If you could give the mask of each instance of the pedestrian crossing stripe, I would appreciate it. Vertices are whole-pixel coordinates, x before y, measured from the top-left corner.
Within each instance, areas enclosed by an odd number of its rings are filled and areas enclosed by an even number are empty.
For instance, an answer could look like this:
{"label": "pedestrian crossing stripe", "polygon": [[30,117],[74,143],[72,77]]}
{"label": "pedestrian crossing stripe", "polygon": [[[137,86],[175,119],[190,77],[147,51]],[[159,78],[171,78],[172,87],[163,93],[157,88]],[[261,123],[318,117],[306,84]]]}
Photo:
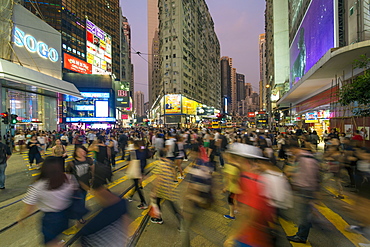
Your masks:
{"label": "pedestrian crossing stripe", "polygon": [[360,234],[349,232],[345,230],[349,225],[341,216],[334,212],[330,209],[323,203],[320,204],[322,205],[319,205],[315,204],[315,208],[330,222],[334,225],[334,227],[338,230],[350,241],[356,246],[359,246],[359,242],[360,243],[370,244],[370,241],[364,237]]}
{"label": "pedestrian crossing stripe", "polygon": [[[293,222],[289,222],[283,219],[284,218],[279,218],[279,221],[287,236],[291,236],[295,235],[298,229],[298,228]],[[290,242],[293,247],[301,247],[302,245],[302,243],[298,243]],[[311,246],[310,242],[308,240],[305,245],[306,246]]]}
{"label": "pedestrian crossing stripe", "polygon": [[[329,186],[323,186],[325,190],[326,190],[332,194],[335,195],[339,194],[338,193],[338,191],[333,188]],[[344,199],[340,199],[341,201],[346,202],[346,203],[351,205],[355,205],[355,201],[351,199],[346,196],[343,197],[345,197]]]}

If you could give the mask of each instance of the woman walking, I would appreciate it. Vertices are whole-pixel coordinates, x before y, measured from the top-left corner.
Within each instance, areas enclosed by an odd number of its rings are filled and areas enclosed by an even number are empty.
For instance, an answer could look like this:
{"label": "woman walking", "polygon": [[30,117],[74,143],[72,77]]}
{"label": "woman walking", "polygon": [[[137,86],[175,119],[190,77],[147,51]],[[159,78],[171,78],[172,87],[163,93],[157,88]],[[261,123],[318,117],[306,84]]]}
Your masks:
{"label": "woman walking", "polygon": [[30,167],[32,167],[34,160],[36,160],[36,165],[38,165],[42,162],[41,153],[40,155],[41,146],[40,142],[37,140],[37,136],[35,135],[33,135],[27,145],[27,147],[29,150],[28,154]]}
{"label": "woman walking", "polygon": [[59,242],[57,238],[64,230],[68,228],[68,218],[66,210],[71,204],[71,200],[74,190],[78,188],[77,183],[73,176],[68,174],[65,174],[61,168],[61,159],[54,157],[47,157],[41,169],[40,175],[34,184],[32,184],[23,200],[25,204],[23,209],[17,218],[18,222],[26,218],[35,210],[36,206],[44,213],[41,221],[43,238],[43,242],[45,246],[58,246]]}

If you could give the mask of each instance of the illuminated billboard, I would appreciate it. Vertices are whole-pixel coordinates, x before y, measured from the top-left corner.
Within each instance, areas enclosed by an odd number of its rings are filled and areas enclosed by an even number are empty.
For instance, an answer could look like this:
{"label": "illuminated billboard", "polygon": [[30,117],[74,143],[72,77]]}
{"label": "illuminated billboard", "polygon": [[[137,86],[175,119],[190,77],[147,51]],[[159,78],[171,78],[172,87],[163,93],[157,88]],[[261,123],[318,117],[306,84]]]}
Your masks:
{"label": "illuminated billboard", "polygon": [[112,74],[112,40],[111,36],[98,27],[93,23],[86,18],[86,42],[87,62],[92,65],[92,74]]}
{"label": "illuminated billboard", "polygon": [[83,74],[92,74],[92,65],[85,62],[81,60],[66,53],[64,53],[64,58],[63,65],[64,63],[64,68],[77,72]]}
{"label": "illuminated billboard", "polygon": [[165,114],[181,114],[181,95],[177,94],[172,94],[170,95],[166,95],[165,98]]}
{"label": "illuminated billboard", "polygon": [[117,90],[116,95],[116,107],[121,107],[126,108],[130,107],[130,102],[129,91],[123,90]]}
{"label": "illuminated billboard", "polygon": [[197,111],[198,103],[195,101],[187,98],[183,96],[182,97],[182,112],[183,114],[192,115],[197,115]]}
{"label": "illuminated billboard", "polygon": [[300,80],[320,59],[327,51],[335,46],[335,29],[334,0],[312,0],[312,1],[301,24],[291,45],[290,50],[290,83],[293,84]]}

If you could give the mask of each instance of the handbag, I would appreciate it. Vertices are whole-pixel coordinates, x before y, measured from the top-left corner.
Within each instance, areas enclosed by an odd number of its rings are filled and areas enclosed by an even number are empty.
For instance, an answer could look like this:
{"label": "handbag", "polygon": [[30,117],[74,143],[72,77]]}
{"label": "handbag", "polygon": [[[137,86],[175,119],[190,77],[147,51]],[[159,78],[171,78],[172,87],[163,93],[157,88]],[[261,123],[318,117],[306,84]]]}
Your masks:
{"label": "handbag", "polygon": [[152,200],[152,201],[150,205],[149,211],[148,213],[150,217],[159,219],[160,217],[161,219],[161,212],[157,204]]}
{"label": "handbag", "polygon": [[137,179],[142,177],[141,170],[140,160],[138,160],[136,156],[136,152],[135,150],[130,152],[130,159],[127,170],[126,171],[126,176],[131,179]]}
{"label": "handbag", "polygon": [[75,190],[72,196],[72,203],[66,210],[66,214],[68,219],[83,219],[81,218],[89,212],[89,211],[85,206],[85,197],[83,194],[84,192],[80,189],[76,190]]}

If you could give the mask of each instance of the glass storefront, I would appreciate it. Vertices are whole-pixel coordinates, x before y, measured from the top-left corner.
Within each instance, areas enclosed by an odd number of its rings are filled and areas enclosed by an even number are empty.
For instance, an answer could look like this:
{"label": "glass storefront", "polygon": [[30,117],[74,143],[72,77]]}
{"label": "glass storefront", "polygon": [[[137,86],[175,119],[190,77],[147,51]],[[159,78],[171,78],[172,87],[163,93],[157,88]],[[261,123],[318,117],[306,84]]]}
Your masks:
{"label": "glass storefront", "polygon": [[14,114],[18,115],[18,122],[15,127],[17,129],[26,129],[49,130],[57,130],[57,99],[55,98],[33,93],[15,90],[11,89],[3,88],[5,90],[6,98],[6,109],[10,109],[10,114]]}

